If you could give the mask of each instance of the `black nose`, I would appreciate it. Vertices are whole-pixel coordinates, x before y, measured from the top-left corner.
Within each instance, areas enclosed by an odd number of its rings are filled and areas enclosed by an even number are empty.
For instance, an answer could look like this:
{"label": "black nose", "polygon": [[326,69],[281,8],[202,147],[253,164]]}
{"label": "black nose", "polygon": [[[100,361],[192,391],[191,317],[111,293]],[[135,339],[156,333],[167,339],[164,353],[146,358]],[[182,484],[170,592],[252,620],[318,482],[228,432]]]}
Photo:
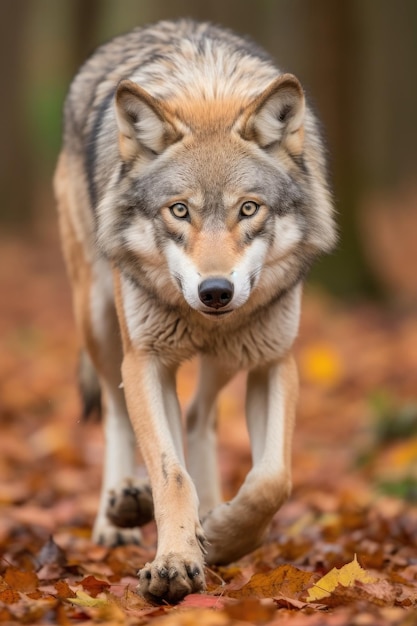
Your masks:
{"label": "black nose", "polygon": [[218,309],[224,307],[232,300],[234,287],[232,283],[226,279],[222,278],[209,278],[204,280],[200,283],[198,291],[200,300],[207,306],[211,308]]}

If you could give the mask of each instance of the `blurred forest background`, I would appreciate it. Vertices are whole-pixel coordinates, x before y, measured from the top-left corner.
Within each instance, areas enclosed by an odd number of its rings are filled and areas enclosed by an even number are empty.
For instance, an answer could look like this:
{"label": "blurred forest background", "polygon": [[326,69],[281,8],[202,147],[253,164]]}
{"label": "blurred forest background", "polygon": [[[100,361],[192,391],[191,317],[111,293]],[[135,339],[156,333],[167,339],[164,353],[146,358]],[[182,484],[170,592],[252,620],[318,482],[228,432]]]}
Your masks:
{"label": "blurred forest background", "polygon": [[34,232],[34,227],[55,220],[51,181],[55,159],[59,150],[62,103],[70,81],[80,64],[100,43],[135,26],[161,19],[185,16],[214,21],[251,36],[268,50],[282,68],[298,75],[322,122],[329,150],[331,172],[340,224],[341,240],[337,252],[320,263],[313,276],[335,293],[346,296],[384,294],[397,301],[413,301],[417,296],[415,235],[417,231],[417,82],[414,77],[417,58],[417,1],[411,0],[108,0],[0,0],[0,69],[3,88],[0,103],[0,227],[3,232],[14,230]]}

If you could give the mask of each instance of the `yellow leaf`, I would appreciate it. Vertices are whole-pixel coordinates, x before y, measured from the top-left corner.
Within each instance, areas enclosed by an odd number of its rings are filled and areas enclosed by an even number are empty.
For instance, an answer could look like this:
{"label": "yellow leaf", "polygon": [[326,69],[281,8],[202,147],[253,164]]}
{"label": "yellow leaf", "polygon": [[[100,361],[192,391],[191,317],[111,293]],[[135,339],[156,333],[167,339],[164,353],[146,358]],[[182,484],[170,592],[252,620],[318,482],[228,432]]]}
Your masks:
{"label": "yellow leaf", "polygon": [[308,347],[302,352],[300,362],[302,371],[306,378],[312,382],[317,384],[321,384],[325,386],[331,386],[337,384],[341,379],[343,371],[342,361],[340,355],[330,346],[323,343],[315,343]]}
{"label": "yellow leaf", "polygon": [[108,599],[98,598],[99,597],[94,598],[85,592],[81,590],[76,590],[76,597],[71,597],[67,600],[78,606],[87,607],[102,607],[108,604]]}
{"label": "yellow leaf", "polygon": [[349,587],[354,586],[355,582],[369,583],[373,583],[378,580],[360,566],[355,555],[354,560],[339,569],[334,568],[313,585],[309,592],[307,599],[310,602],[319,600],[330,595],[336,588],[339,584],[345,587]]}

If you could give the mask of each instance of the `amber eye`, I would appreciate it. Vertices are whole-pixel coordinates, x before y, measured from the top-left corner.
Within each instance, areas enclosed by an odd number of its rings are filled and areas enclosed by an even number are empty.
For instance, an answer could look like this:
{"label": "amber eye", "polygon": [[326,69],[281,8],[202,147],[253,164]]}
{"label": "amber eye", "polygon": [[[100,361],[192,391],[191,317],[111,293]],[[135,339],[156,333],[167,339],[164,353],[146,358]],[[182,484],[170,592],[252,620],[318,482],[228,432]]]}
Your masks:
{"label": "amber eye", "polygon": [[186,205],[182,203],[176,203],[169,207],[171,212],[173,216],[179,219],[185,219],[189,217],[189,213],[188,209]]}
{"label": "amber eye", "polygon": [[259,208],[259,205],[253,201],[247,201],[241,205],[239,216],[245,218],[251,217],[256,214]]}

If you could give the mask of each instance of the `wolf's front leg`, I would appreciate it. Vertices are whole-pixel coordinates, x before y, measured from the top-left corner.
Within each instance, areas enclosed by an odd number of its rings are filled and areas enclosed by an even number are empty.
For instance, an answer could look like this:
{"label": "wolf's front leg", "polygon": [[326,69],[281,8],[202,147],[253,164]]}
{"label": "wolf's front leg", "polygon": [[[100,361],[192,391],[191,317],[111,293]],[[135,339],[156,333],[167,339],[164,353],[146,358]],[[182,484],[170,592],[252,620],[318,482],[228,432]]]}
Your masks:
{"label": "wolf's front leg", "polygon": [[247,418],[253,457],[253,467],[236,496],[230,502],[219,505],[202,521],[208,543],[207,561],[214,563],[226,563],[237,559],[259,546],[275,513],[289,495],[291,484],[291,448],[295,408],[298,392],[298,380],[296,367],[292,356],[288,355],[285,359],[271,366],[251,371],[248,377],[247,406]]}
{"label": "wolf's front leg", "polygon": [[185,468],[183,450],[180,410],[175,388],[175,372],[162,365],[157,357],[142,353],[132,348],[125,354],[122,370],[125,393],[129,414],[149,473],[153,496],[155,517],[158,531],[158,546],[155,560],[141,569],[138,589],[142,595],[150,600],[176,602],[189,593],[201,591],[204,587],[204,534],[198,518],[198,500],[195,488]]}

